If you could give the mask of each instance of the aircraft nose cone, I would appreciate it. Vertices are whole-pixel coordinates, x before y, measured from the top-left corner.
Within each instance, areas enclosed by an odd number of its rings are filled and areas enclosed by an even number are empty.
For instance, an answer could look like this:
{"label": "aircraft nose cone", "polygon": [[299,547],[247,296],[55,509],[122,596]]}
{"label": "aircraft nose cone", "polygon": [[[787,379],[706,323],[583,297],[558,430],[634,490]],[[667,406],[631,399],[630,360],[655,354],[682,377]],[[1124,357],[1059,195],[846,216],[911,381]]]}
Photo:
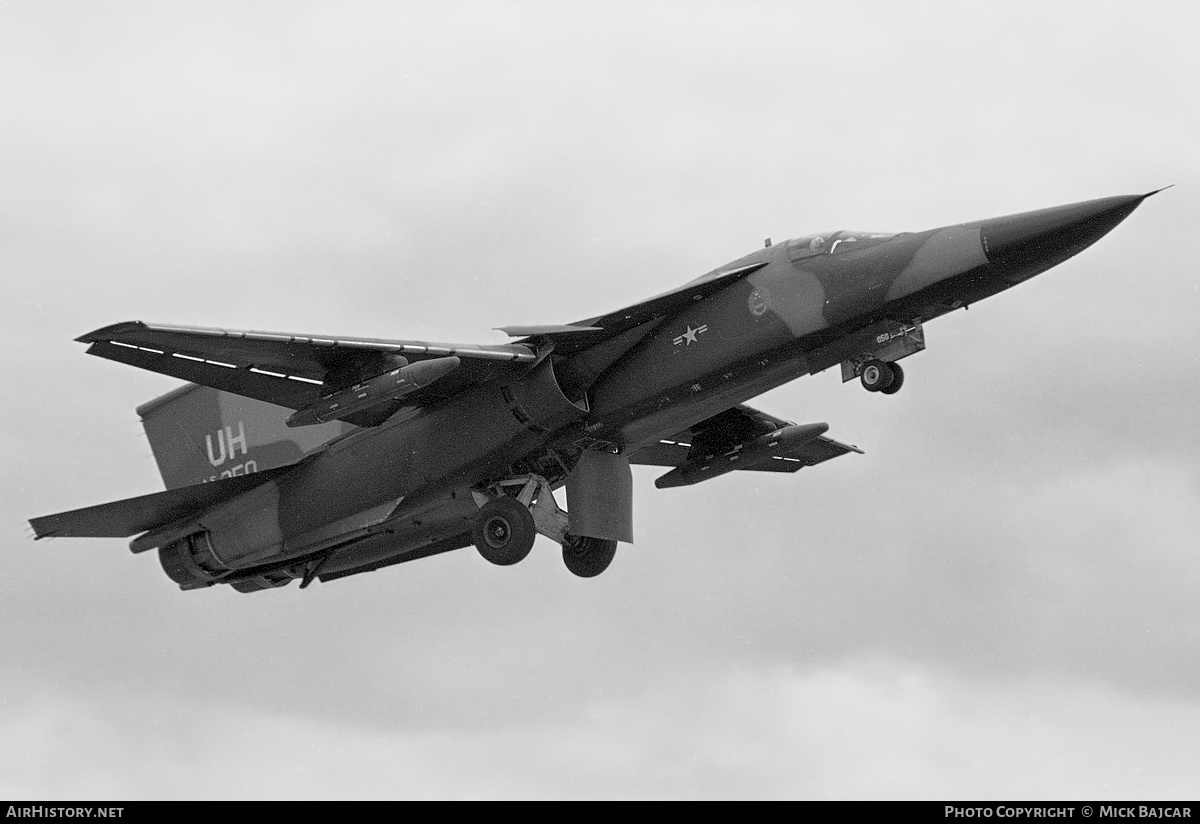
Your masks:
{"label": "aircraft nose cone", "polygon": [[1020,280],[1039,273],[1077,254],[1113,229],[1144,200],[1155,192],[1142,195],[1110,197],[996,218],[982,223],[981,236],[985,254],[991,263],[1000,267],[1006,280]]}

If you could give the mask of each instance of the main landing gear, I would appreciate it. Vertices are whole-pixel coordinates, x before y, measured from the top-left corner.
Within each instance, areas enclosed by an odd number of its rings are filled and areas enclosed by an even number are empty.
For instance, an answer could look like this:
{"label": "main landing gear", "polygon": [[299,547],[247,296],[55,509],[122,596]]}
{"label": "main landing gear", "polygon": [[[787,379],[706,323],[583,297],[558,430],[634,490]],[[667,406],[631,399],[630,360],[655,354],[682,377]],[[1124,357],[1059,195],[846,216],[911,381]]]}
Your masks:
{"label": "main landing gear", "polygon": [[481,509],[475,519],[472,531],[472,539],[480,554],[488,561],[496,565],[507,566],[518,563],[528,555],[532,548],[537,533],[533,517],[528,508],[513,498],[505,496],[490,500]]}
{"label": "main landing gear", "polygon": [[595,577],[606,570],[614,558],[618,541],[568,535],[563,543],[562,556],[567,569],[576,576],[587,578]]}
{"label": "main landing gear", "polygon": [[897,363],[888,363],[878,360],[870,360],[863,364],[860,374],[860,379],[863,386],[868,392],[880,392],[888,395],[895,394],[902,387],[904,380],[904,373],[902,367]]}
{"label": "main landing gear", "polygon": [[[618,541],[570,535],[568,514],[559,508],[548,482],[538,474],[502,481],[490,489],[491,495],[479,491],[473,492],[480,507],[472,526],[472,540],[482,557],[493,564],[507,566],[518,563],[530,553],[537,534],[542,534],[561,544],[564,563],[572,574],[585,578],[595,577],[607,569],[615,555]],[[515,496],[505,493],[504,488],[520,485],[521,489]]]}

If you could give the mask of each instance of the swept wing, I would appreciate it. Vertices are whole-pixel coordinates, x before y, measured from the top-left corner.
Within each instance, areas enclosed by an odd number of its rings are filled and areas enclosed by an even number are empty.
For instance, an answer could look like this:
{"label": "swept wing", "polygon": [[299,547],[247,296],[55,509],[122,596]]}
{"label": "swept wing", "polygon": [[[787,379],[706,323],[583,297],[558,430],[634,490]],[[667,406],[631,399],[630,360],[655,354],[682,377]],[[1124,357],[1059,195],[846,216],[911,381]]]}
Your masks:
{"label": "swept wing", "polygon": [[[795,444],[762,451],[763,459],[722,464],[721,457],[728,456],[736,462],[739,452],[749,459],[753,445],[775,432],[807,429],[811,433],[825,430],[824,424],[811,424],[803,427],[743,404],[724,411],[657,443],[631,454],[630,463],[680,468],[704,466],[712,468],[712,477],[733,469],[754,471],[795,472],[851,452],[861,453],[860,449],[821,435],[801,437]],[[702,476],[685,481],[658,485],[682,485],[703,480]],[[660,482],[676,473],[668,473]]]}
{"label": "swept wing", "polygon": [[343,419],[362,426],[376,425],[404,405],[417,405],[452,395],[467,385],[489,380],[538,359],[533,349],[523,344],[479,345],[233,330],[153,324],[131,321],[108,326],[81,336],[78,341],[90,344],[88,353],[239,395],[301,411],[324,396],[408,363],[457,356],[462,365],[444,378],[403,398]]}

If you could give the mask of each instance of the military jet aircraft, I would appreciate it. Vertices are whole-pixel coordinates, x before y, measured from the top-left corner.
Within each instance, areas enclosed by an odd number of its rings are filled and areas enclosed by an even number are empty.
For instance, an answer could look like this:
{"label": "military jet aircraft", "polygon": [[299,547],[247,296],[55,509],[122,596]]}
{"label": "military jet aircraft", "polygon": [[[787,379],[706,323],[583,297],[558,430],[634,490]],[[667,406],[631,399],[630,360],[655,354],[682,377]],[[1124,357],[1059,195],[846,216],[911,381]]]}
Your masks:
{"label": "military jet aircraft", "polygon": [[[515,342],[497,346],[242,331],[123,322],[81,336],[90,353],[190,382],[138,408],[167,491],[33,519],[35,536],[130,537],[133,553],[156,549],[165,573],[185,591],[227,583],[240,593],[337,579],[472,545],[498,566],[519,563],[541,533],[561,545],[565,566],[578,577],[594,577],[611,565],[618,542],[633,542],[631,464],[670,468],[655,483],[660,489],[695,484],[734,470],[791,473],[858,450],[826,436],[826,423],[797,424],[744,405],[752,397],[796,378],[839,366],[843,382],[857,379],[869,393],[894,394],[906,379],[899,361],[925,348],[924,323],[1014,286],[1081,252],[1125,219],[1150,194],[1107,198],[912,233],[833,231],[771,244],[681,286],[623,309],[568,324],[502,327]],[[565,485],[567,510],[560,508],[553,491]]]}

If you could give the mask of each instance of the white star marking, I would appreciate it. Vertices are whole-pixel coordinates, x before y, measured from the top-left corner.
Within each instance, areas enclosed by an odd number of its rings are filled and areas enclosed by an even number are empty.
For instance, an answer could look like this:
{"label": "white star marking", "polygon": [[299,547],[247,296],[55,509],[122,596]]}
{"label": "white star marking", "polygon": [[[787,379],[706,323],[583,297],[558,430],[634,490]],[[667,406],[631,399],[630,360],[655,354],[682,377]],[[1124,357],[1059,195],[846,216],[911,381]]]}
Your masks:
{"label": "white star marking", "polygon": [[693,343],[697,343],[699,334],[706,332],[708,328],[706,324],[702,324],[701,326],[694,328],[689,324],[685,333],[677,337],[673,341],[674,345],[679,345],[685,343],[688,347]]}

